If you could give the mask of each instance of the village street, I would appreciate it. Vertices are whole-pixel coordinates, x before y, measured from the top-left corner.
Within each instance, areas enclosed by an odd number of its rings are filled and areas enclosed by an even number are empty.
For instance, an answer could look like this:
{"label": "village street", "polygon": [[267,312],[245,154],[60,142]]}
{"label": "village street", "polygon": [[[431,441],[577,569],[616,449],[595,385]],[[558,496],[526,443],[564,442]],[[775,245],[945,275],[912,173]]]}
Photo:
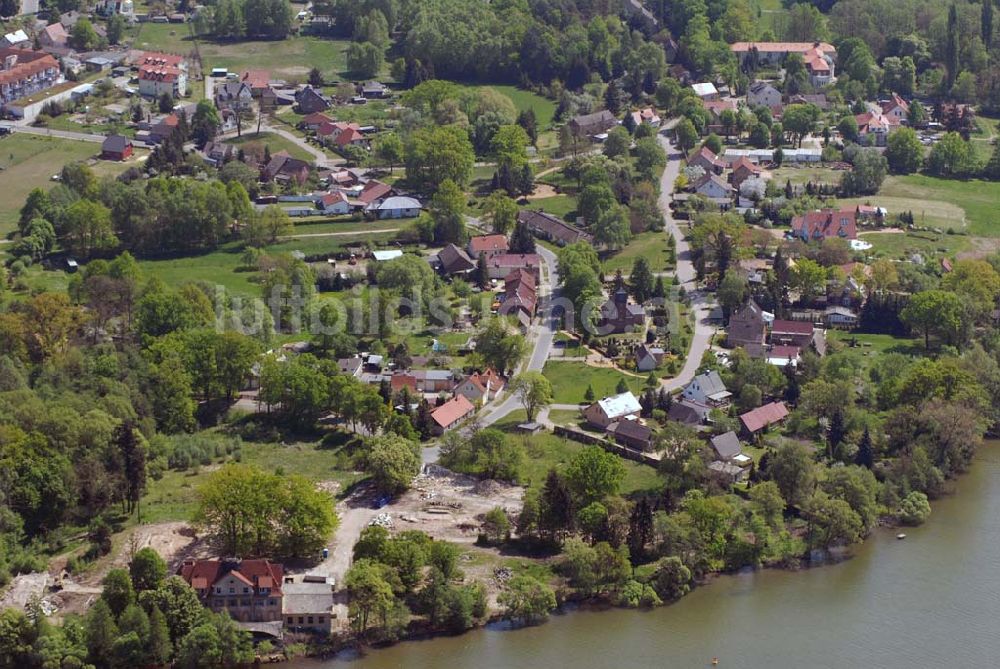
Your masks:
{"label": "village street", "polygon": [[661,177],[661,188],[659,204],[664,216],[666,233],[673,235],[676,243],[676,275],[685,291],[690,296],[695,319],[695,328],[691,345],[681,372],[676,376],[662,382],[662,386],[670,390],[683,388],[694,378],[704,353],[709,347],[716,328],[709,323],[709,315],[714,305],[714,299],[698,289],[695,270],[690,248],[678,223],[674,218],[670,206],[674,189],[674,183],[679,173],[682,157],[682,153],[674,147],[668,138],[661,133],[658,138],[668,157],[667,165]]}

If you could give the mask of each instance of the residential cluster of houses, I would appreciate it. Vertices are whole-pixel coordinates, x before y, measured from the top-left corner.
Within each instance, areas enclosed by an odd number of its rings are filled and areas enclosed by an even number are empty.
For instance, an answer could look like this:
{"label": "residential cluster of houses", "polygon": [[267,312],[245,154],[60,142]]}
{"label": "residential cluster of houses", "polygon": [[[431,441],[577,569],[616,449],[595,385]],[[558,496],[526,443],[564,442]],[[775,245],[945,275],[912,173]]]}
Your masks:
{"label": "residential cluster of houses", "polygon": [[219,559],[185,560],[178,570],[178,575],[193,588],[202,604],[216,613],[227,612],[233,620],[258,632],[270,632],[280,636],[281,631],[328,634],[333,630],[335,584],[326,576],[308,574],[301,576],[286,575],[283,565],[264,559],[223,558]]}
{"label": "residential cluster of houses", "polygon": [[[428,369],[396,368],[385,360],[383,356],[374,354],[363,354],[358,356],[338,360],[338,367],[342,373],[355,377],[368,384],[381,384],[387,381],[394,397],[405,389],[415,398],[423,398],[440,403],[431,411],[432,433],[439,435],[458,426],[473,414],[483,405],[495,399],[506,388],[506,380],[492,368],[465,375],[449,369]],[[413,364],[424,361],[413,359]],[[444,402],[439,399],[450,395]]]}
{"label": "residential cluster of houses", "polygon": [[[606,110],[591,113],[572,117],[568,123],[571,134],[579,138],[587,138],[591,140],[601,142],[605,140],[609,131],[621,123],[612,112]],[[651,107],[641,109],[628,112],[628,116],[635,126],[645,124],[655,128],[661,128],[661,119],[656,110]]]}
{"label": "residential cluster of houses", "polygon": [[742,348],[753,358],[765,359],[770,363],[778,366],[797,365],[803,352],[811,347],[821,354],[825,351],[825,334],[823,330],[814,326],[811,321],[799,321],[775,319],[773,315],[763,310],[754,300],[750,299],[730,316],[728,325],[726,343],[733,348]]}
{"label": "residential cluster of houses", "polygon": [[[744,480],[754,459],[743,452],[743,440],[753,441],[770,428],[781,424],[788,416],[787,407],[781,402],[771,402],[739,415],[740,432],[731,431],[709,438],[715,459],[708,467],[732,483]],[[641,417],[642,405],[632,392],[625,392],[612,396],[603,398],[584,408],[582,414],[588,426],[624,447],[646,453],[656,450],[655,436],[652,430]],[[671,404],[667,418],[695,427],[701,427],[711,422],[709,414],[714,409],[729,411],[731,397],[717,371],[709,371],[696,376],[684,389],[680,397]]]}
{"label": "residential cluster of houses", "polygon": [[466,276],[477,270],[480,262],[484,262],[487,278],[503,282],[502,291],[498,293],[495,305],[497,313],[514,317],[524,329],[528,328],[536,313],[539,300],[538,289],[541,278],[542,257],[538,254],[528,254],[510,253],[508,236],[500,234],[473,236],[464,248],[449,243],[428,260],[438,272],[447,277]]}

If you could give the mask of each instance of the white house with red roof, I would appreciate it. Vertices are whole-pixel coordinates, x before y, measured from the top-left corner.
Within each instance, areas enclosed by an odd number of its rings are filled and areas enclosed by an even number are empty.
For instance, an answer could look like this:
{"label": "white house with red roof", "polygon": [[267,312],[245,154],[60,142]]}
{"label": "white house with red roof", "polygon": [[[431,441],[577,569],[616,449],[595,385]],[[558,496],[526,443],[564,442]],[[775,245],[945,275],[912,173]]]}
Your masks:
{"label": "white house with red roof", "polygon": [[876,146],[885,146],[888,134],[892,128],[890,121],[883,115],[879,109],[875,109],[856,116],[855,117],[858,128],[858,136]]}
{"label": "white house with red roof", "polygon": [[334,191],[323,195],[317,199],[317,205],[324,215],[333,215],[348,214],[351,210],[351,206],[346,195],[342,192],[338,191]]}
{"label": "white house with red roof", "polygon": [[505,386],[503,379],[492,369],[488,369],[484,372],[475,372],[464,379],[455,389],[455,394],[464,396],[469,402],[484,404],[490,401],[502,392]]}
{"label": "white house with red roof", "polygon": [[879,106],[883,117],[886,118],[890,125],[896,127],[907,123],[909,115],[909,103],[894,92],[890,99],[882,101]]}
{"label": "white house with red roof", "polygon": [[138,59],[139,75],[139,94],[146,97],[159,97],[166,93],[174,98],[178,98],[186,94],[187,74],[188,67],[184,57],[178,55],[156,52],[144,52]]}

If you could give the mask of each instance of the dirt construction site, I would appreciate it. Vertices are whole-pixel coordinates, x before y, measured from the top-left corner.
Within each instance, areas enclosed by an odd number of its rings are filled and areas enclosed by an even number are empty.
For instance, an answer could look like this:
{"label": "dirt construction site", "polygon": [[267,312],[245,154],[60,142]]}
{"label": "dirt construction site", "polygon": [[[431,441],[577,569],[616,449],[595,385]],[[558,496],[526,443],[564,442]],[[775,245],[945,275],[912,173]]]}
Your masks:
{"label": "dirt construction site", "polygon": [[[362,485],[336,507],[341,522],[328,546],[329,556],[318,564],[286,565],[286,571],[291,574],[306,572],[331,576],[339,588],[351,563],[352,549],[364,528],[373,524],[383,525],[393,533],[408,530],[421,530],[435,539],[449,541],[472,548],[478,537],[483,516],[493,508],[502,507],[513,517],[520,511],[524,488],[457,474],[429,463],[407,492],[384,504],[372,487]],[[58,616],[85,611],[100,594],[100,583],[110,568],[126,568],[135,552],[144,547],[152,547],[165,559],[173,572],[184,558],[213,558],[211,547],[185,522],[166,522],[139,526],[116,539],[113,551],[78,577],[66,572],[66,557],[52,561],[48,572],[27,574],[16,577],[0,598],[0,607],[11,606],[24,609],[33,599],[39,600],[46,614]],[[478,574],[469,565],[467,575],[489,583],[489,573]],[[346,598],[341,597],[337,617],[346,622]],[[488,549],[475,549],[484,553],[495,552]]]}

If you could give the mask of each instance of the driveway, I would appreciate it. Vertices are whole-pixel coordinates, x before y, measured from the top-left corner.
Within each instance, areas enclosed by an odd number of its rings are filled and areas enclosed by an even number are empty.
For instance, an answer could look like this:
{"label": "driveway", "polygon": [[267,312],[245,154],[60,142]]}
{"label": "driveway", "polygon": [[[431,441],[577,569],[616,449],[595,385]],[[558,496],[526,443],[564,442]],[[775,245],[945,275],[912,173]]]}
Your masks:
{"label": "driveway", "polygon": [[696,272],[692,260],[691,251],[678,222],[673,218],[670,206],[675,181],[678,176],[683,155],[665,136],[659,134],[658,139],[668,156],[667,165],[661,177],[661,191],[659,204],[664,216],[666,233],[673,235],[676,242],[677,261],[675,273],[686,293],[690,296],[695,317],[695,329],[690,349],[681,372],[676,376],[661,383],[668,391],[681,388],[687,385],[695,376],[703,354],[709,347],[715,328],[708,321],[708,317],[715,303],[714,298],[699,290],[696,281]]}

